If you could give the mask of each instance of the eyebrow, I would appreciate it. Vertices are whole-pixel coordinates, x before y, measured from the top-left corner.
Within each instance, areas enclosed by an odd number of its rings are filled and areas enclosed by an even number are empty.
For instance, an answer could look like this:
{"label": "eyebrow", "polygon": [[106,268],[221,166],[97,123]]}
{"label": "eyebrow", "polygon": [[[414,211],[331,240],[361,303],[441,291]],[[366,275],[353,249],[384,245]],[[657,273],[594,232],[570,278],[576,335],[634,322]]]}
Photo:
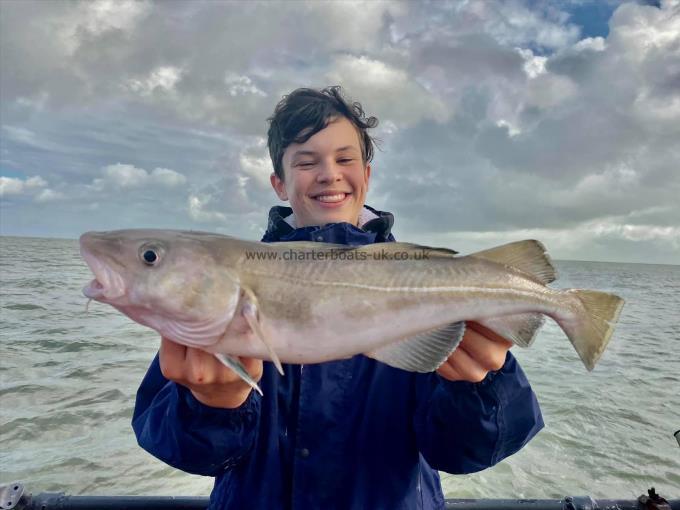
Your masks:
{"label": "eyebrow", "polygon": [[[300,150],[293,153],[292,158],[294,158],[298,156],[308,155],[313,156],[318,154],[317,152],[310,150]],[[336,153],[345,151],[353,149],[356,151],[358,151],[355,146],[349,145],[348,146],[344,146],[337,149],[336,148]]]}

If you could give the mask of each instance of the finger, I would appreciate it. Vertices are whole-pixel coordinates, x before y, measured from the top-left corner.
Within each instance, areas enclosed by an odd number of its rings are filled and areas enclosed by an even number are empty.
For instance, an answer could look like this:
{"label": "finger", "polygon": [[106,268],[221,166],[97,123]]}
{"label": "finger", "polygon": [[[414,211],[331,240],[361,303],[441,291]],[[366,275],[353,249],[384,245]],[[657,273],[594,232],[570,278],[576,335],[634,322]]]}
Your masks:
{"label": "finger", "polygon": [[450,365],[458,372],[463,380],[474,382],[481,382],[486,376],[488,372],[485,368],[478,364],[476,360],[470,356],[470,355],[461,345],[449,358],[446,362]]}
{"label": "finger", "polygon": [[511,343],[504,340],[498,341],[487,337],[479,333],[473,329],[467,329],[460,347],[464,349],[479,365],[488,371],[495,370],[499,370],[504,364]]}
{"label": "finger", "polygon": [[187,347],[171,341],[166,338],[162,337],[159,352],[159,363],[161,371],[164,377],[170,380],[174,380],[182,378],[184,373],[184,365]]}
{"label": "finger", "polygon": [[220,366],[219,361],[215,358],[213,354],[209,353],[197,348],[187,348],[186,363],[186,371],[187,381],[191,384],[198,384],[198,385],[215,383],[218,378],[218,375],[222,368],[227,368]]}
{"label": "finger", "polygon": [[462,376],[452,365],[447,362],[445,362],[437,369],[437,373],[448,380],[452,381],[456,381],[463,380]]}
{"label": "finger", "polygon": [[476,332],[490,340],[497,342],[508,347],[509,348],[513,346],[513,342],[503,337],[492,330],[486,327],[479,323],[472,321],[466,322],[467,330],[472,330]]}
{"label": "finger", "polygon": [[260,359],[245,357],[240,357],[239,359],[242,363],[249,374],[250,374],[251,378],[257,382],[261,379],[263,372],[263,361]]}
{"label": "finger", "polygon": [[[211,353],[202,350],[197,348],[188,348],[186,364],[187,372],[187,382],[191,385],[228,384],[236,381],[240,381],[241,377],[231,369],[226,366]],[[249,358],[239,358],[248,372],[256,382],[262,377],[262,361],[257,359]]]}

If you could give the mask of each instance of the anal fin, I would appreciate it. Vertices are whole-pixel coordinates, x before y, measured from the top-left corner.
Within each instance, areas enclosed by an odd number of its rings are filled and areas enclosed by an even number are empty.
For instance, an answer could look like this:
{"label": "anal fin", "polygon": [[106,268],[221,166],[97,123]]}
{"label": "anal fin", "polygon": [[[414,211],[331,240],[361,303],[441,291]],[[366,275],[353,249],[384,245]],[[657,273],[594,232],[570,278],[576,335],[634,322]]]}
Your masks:
{"label": "anal fin", "polygon": [[409,371],[424,373],[432,372],[444,363],[458,346],[462,339],[465,331],[465,322],[456,322],[443,327],[428,331],[388,345],[371,352],[364,354],[367,356],[382,362],[393,367]]}
{"label": "anal fin", "polygon": [[488,318],[481,320],[477,320],[480,324],[517,345],[521,347],[529,347],[533,342],[537,336],[538,332],[545,322],[545,315],[536,313],[527,313],[525,314],[518,314]]}

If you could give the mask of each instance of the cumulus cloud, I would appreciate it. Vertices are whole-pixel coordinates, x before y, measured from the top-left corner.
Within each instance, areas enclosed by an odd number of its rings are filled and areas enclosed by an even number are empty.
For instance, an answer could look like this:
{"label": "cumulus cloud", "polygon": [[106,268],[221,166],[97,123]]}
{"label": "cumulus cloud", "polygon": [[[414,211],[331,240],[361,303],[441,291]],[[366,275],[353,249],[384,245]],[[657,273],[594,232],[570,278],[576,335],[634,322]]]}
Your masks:
{"label": "cumulus cloud", "polygon": [[37,202],[49,202],[65,198],[65,195],[61,192],[50,189],[43,189],[36,195],[35,200]]}
{"label": "cumulus cloud", "polygon": [[211,195],[190,195],[188,198],[188,213],[192,219],[200,223],[205,223],[222,222],[226,221],[226,216],[224,213],[210,209],[211,202],[213,201]]}
{"label": "cumulus cloud", "polygon": [[155,168],[149,176],[151,181],[169,187],[175,187],[183,185],[187,180],[183,174],[166,168]]}
{"label": "cumulus cloud", "polygon": [[4,176],[0,176],[0,198],[7,200],[11,198],[17,198],[28,197],[35,202],[48,202],[62,199],[65,195],[61,192],[48,188],[48,182],[40,176],[34,176],[24,179]]}
{"label": "cumulus cloud", "polygon": [[61,16],[57,17],[60,22],[56,27],[59,39],[67,50],[72,53],[91,36],[101,36],[113,31],[129,33],[151,12],[151,4],[147,1],[123,0],[95,0],[79,4],[76,9],[70,9]]}
{"label": "cumulus cloud", "polygon": [[225,78],[225,84],[227,87],[229,95],[233,96],[246,95],[250,94],[265,97],[268,95],[258,88],[248,76],[240,76],[229,72]]}
{"label": "cumulus cloud", "polygon": [[153,186],[176,187],[186,183],[186,177],[180,173],[170,169],[164,168],[156,168],[149,173],[144,169],[135,167],[134,165],[117,163],[115,164],[106,166],[102,170],[104,177],[95,179],[91,184],[95,189],[100,190],[110,187],[121,189],[130,188],[138,188],[144,186]]}
{"label": "cumulus cloud", "polygon": [[[536,56],[529,48],[515,51],[518,61],[503,46],[490,44],[489,52],[504,56],[507,68],[497,65],[468,70],[449,59],[450,65],[439,67],[439,78],[457,84],[469,82],[469,75],[484,80],[486,73],[499,73],[497,81],[486,81],[480,86],[449,92],[457,114],[443,126],[429,123],[400,132],[386,152],[392,152],[385,165],[390,177],[380,182],[391,203],[398,203],[398,210],[406,214],[409,229],[426,228],[432,231],[514,231],[522,225],[574,229],[587,222],[673,202],[672,196],[678,192],[677,152],[670,138],[680,138],[680,117],[672,110],[680,95],[680,89],[664,85],[678,80],[669,61],[680,43],[680,30],[676,30],[678,8],[667,5],[665,9],[630,4],[619,7],[611,21],[609,38],[592,38],[563,46],[550,55]],[[437,47],[453,47],[451,41],[440,38],[434,44],[424,39],[420,52],[431,60],[416,63],[433,76],[432,66],[446,59]],[[666,108],[657,114],[646,94],[665,102]],[[680,222],[678,207],[667,210],[668,221]],[[425,172],[429,179],[413,182],[413,175]],[[623,235],[624,227],[611,229]],[[410,153],[417,146],[418,155]]]}
{"label": "cumulus cloud", "polygon": [[[382,118],[401,125],[413,124],[424,118],[434,118],[444,122],[450,113],[446,105],[430,92],[403,68],[399,68],[379,59],[372,59],[365,56],[341,55],[336,58],[326,76],[326,83],[342,83],[354,96],[373,108],[373,112]],[[393,100],[398,97],[404,99],[396,108]]]}
{"label": "cumulus cloud", "polygon": [[256,212],[264,213],[273,200],[273,193],[270,182],[270,176],[273,170],[267,151],[264,139],[256,137],[250,144],[246,144],[238,153],[221,158],[213,166],[214,173],[220,177],[204,185],[194,187],[188,198],[188,211],[191,218],[202,223],[214,222],[218,224],[229,222],[238,229],[241,216]]}
{"label": "cumulus cloud", "polygon": [[157,91],[166,92],[170,92],[174,91],[176,85],[182,77],[183,70],[177,67],[171,66],[160,66],[150,72],[149,76],[142,78],[132,78],[128,80],[127,85],[131,90],[138,93],[143,96],[148,96]]}
{"label": "cumulus cloud", "polygon": [[48,183],[40,176],[35,176],[24,179],[0,176],[0,195],[20,195],[35,189],[38,188],[44,188]]}

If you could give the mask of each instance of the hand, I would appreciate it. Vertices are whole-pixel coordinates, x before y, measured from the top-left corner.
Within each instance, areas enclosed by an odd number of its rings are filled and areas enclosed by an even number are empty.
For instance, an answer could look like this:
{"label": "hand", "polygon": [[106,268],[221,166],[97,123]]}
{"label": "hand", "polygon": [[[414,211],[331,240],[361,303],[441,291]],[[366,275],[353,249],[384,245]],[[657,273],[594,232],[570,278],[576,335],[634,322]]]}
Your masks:
{"label": "hand", "polygon": [[474,322],[467,322],[465,333],[460,345],[447,360],[436,372],[444,378],[453,381],[481,382],[490,371],[499,370],[504,364],[507,353],[513,343],[507,340],[481,325]]}
{"label": "hand", "polygon": [[[164,377],[188,388],[197,400],[208,406],[222,408],[235,408],[244,403],[250,393],[251,387],[247,384],[234,372],[225,366],[210,353],[197,348],[187,347],[162,337],[159,352],[159,360],[161,371]],[[251,358],[239,358],[256,382],[261,378],[263,367],[262,360]]]}

